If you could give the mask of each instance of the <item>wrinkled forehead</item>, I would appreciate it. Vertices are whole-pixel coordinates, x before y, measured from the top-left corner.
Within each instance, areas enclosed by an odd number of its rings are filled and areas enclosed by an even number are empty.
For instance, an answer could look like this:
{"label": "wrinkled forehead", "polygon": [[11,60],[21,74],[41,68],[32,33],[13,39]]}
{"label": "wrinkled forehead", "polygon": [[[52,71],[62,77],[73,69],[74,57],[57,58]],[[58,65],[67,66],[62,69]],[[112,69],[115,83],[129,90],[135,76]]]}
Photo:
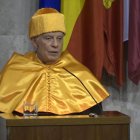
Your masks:
{"label": "wrinkled forehead", "polygon": [[65,34],[63,32],[57,31],[59,32],[49,32],[39,35],[39,37],[52,36],[59,36],[63,37]]}

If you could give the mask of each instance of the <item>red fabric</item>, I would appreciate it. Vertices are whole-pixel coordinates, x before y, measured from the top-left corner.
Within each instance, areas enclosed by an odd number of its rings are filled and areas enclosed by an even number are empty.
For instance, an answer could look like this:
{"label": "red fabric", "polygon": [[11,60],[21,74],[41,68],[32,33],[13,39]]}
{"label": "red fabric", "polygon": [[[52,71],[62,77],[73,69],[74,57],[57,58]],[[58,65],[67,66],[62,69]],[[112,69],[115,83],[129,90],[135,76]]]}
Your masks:
{"label": "red fabric", "polygon": [[140,80],[140,0],[130,0],[130,13],[129,22],[130,20],[129,27],[129,36],[128,53],[128,75],[131,80],[136,84],[138,84]]}
{"label": "red fabric", "polygon": [[69,43],[68,46],[69,51],[80,61],[90,69],[99,80],[101,80],[102,76],[103,68],[105,68],[108,73],[116,77],[117,79],[117,84],[122,85],[124,81],[123,64],[123,27],[123,21],[122,23],[123,15],[123,2],[122,0],[118,0],[114,2],[111,9],[107,10],[105,8],[103,5],[103,1],[101,0],[86,0],[82,11],[76,23]]}

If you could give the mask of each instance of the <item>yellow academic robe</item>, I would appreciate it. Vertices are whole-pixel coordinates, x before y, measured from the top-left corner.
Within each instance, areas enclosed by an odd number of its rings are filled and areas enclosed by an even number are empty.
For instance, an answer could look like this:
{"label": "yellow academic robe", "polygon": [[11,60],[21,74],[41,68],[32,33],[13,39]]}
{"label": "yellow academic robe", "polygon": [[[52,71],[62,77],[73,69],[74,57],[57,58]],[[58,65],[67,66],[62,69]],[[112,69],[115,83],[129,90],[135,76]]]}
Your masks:
{"label": "yellow academic robe", "polygon": [[38,112],[49,112],[60,115],[72,113],[81,112],[93,106],[102,101],[109,96],[108,92],[105,89],[97,80],[89,70],[84,66],[72,57],[72,55],[67,51],[65,51],[57,62],[53,64],[49,65],[43,64],[38,58],[34,52],[30,52],[24,55],[14,53],[11,58],[1,72],[0,85],[0,111],[8,113],[15,111],[23,113],[23,105],[24,101],[32,103],[36,102],[38,106]]}

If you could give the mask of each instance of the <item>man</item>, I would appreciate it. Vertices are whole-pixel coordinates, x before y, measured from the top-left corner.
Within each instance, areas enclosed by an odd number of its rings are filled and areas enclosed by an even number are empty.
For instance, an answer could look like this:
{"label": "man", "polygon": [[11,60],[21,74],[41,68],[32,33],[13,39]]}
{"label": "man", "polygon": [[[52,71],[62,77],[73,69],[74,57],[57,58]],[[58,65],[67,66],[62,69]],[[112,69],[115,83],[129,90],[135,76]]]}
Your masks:
{"label": "man", "polygon": [[30,52],[24,55],[14,53],[10,60],[4,68],[1,73],[0,84],[0,111],[9,113],[13,112],[23,113],[23,102],[37,103],[39,112],[47,114],[47,115],[52,114],[64,115],[65,114],[87,114],[91,112],[101,113],[101,107],[99,103],[109,96],[107,92],[103,87],[96,79],[88,69],[77,61],[70,55],[68,51],[62,52],[63,42],[63,38],[65,34],[64,15],[60,13],[54,9],[50,8],[44,8],[37,11],[30,20],[29,36],[35,49],[35,52]]}

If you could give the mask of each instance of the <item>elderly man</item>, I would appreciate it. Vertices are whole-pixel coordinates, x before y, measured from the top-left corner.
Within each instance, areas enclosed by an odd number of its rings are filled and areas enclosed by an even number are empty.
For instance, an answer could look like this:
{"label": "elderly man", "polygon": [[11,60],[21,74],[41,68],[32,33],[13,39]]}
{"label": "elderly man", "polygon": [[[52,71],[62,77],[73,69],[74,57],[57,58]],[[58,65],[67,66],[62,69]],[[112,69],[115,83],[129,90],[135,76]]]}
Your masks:
{"label": "elderly man", "polygon": [[62,115],[67,114],[87,114],[91,112],[100,113],[101,111],[101,107],[99,104],[110,95],[107,92],[104,88],[96,79],[88,69],[77,61],[72,56],[67,50],[63,52],[62,50],[63,44],[63,38],[65,34],[64,15],[60,13],[54,9],[50,8],[44,8],[37,11],[30,20],[29,36],[35,49],[35,52],[30,52],[24,55],[19,54],[15,52],[1,72],[0,85],[0,111],[10,113],[14,112],[23,113],[23,105],[24,101],[32,103],[37,103],[38,107],[38,111],[47,115],[52,114]]}

